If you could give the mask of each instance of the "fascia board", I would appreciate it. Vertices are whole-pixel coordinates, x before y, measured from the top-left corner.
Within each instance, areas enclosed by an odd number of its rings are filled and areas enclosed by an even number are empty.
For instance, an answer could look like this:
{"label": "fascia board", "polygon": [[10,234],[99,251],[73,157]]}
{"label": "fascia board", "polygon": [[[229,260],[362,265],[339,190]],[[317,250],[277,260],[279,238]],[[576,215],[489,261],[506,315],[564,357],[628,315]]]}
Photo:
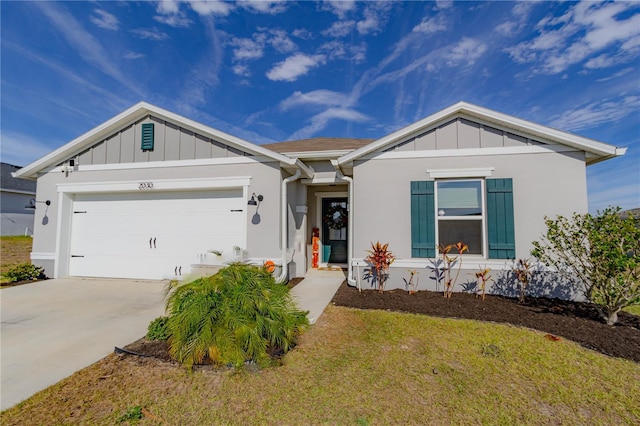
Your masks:
{"label": "fascia board", "polygon": [[420,132],[435,124],[458,115],[465,115],[477,118],[487,122],[528,134],[585,151],[600,157],[606,157],[622,155],[621,149],[609,144],[586,138],[521,119],[464,102],[459,102],[406,127],[375,141],[368,145],[339,158],[339,164],[346,164],[409,136]]}
{"label": "fascia board", "polygon": [[110,134],[128,122],[138,120],[148,115],[153,115],[167,121],[179,123],[181,127],[211,137],[230,146],[271,158],[276,161],[291,165],[295,165],[295,160],[285,156],[210,127],[145,102],[140,102],[114,117],[27,166],[22,168],[16,172],[16,177],[35,178],[40,171],[66,159]]}

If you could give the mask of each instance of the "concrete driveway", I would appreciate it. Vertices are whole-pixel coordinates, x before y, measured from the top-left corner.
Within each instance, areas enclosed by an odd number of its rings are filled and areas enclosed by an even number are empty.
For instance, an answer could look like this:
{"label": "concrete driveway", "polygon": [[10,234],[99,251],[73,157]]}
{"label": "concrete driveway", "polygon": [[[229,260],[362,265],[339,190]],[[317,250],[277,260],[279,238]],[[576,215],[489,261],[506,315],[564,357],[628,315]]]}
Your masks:
{"label": "concrete driveway", "polygon": [[49,280],[0,290],[1,318],[0,340],[1,375],[0,404],[2,411],[12,406],[111,353],[115,345],[121,347],[144,336],[150,321],[164,313],[163,300],[164,282],[132,280],[66,278]]}

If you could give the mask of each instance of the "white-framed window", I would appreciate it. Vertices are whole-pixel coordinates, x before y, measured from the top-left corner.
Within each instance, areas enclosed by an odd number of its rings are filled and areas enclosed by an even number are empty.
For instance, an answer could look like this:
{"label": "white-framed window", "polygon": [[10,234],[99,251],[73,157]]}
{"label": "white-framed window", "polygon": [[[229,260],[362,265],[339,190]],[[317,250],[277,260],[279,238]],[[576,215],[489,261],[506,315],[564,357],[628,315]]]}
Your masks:
{"label": "white-framed window", "polygon": [[486,236],[485,225],[485,184],[484,179],[443,179],[435,181],[436,237],[436,244],[448,245],[460,242],[468,245],[469,249],[467,254],[484,256]]}

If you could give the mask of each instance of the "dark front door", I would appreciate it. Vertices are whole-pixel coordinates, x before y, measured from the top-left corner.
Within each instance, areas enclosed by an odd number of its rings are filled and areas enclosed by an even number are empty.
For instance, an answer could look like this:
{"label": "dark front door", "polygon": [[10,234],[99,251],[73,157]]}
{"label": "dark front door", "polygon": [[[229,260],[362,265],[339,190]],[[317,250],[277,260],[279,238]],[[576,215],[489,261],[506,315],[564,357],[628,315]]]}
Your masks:
{"label": "dark front door", "polygon": [[347,263],[347,245],[348,225],[347,198],[342,197],[340,198],[323,198],[322,203],[322,216],[323,228],[322,241],[324,250],[322,254],[322,261],[328,263]]}

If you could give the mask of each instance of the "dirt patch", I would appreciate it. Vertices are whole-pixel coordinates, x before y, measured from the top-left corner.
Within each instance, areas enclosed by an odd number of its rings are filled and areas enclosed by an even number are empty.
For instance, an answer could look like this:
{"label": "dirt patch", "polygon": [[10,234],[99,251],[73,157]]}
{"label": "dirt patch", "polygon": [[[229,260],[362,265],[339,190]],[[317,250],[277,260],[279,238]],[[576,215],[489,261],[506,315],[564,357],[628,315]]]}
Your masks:
{"label": "dirt patch", "polygon": [[376,291],[368,290],[359,292],[356,288],[347,286],[345,281],[339,289],[332,301],[334,305],[363,309],[376,309],[424,314],[440,317],[470,319],[491,322],[505,323],[534,329],[577,342],[582,346],[610,356],[628,359],[640,363],[640,317],[624,312],[619,312],[619,323],[614,326],[607,326],[599,317],[596,310],[592,304],[544,298],[528,298],[524,304],[520,304],[514,299],[498,296],[488,295],[484,301],[474,295],[465,293],[455,293],[451,299],[445,299],[440,292],[420,291],[410,296],[407,291],[397,290],[386,291],[382,295]]}

